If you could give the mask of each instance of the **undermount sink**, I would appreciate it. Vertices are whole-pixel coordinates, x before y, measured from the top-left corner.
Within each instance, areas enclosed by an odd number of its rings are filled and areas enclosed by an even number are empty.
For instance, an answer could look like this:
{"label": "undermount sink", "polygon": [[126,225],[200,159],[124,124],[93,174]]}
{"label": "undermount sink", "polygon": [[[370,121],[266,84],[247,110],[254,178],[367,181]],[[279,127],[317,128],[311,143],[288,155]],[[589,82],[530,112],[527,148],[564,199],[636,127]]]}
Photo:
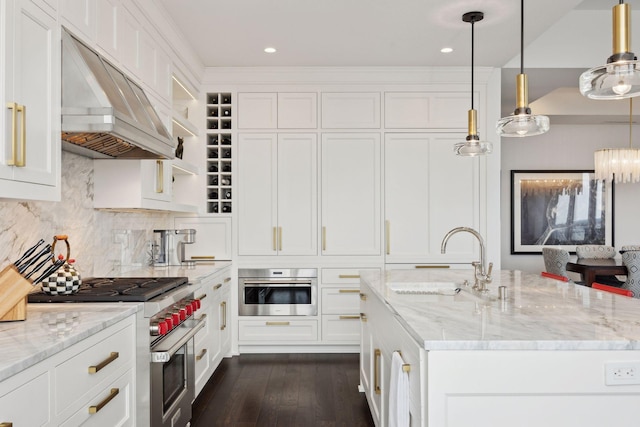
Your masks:
{"label": "undermount sink", "polygon": [[448,282],[442,281],[440,282],[403,282],[389,283],[389,288],[394,292],[400,294],[423,294],[446,295],[455,295],[461,290],[462,284],[454,282]]}

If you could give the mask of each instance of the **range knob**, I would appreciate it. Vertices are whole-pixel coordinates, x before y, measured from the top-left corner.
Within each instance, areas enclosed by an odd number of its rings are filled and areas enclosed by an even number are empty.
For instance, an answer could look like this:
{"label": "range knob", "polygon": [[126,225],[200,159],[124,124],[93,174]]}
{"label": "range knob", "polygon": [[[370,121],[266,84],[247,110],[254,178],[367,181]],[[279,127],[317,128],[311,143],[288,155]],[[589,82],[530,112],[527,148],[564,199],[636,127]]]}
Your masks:
{"label": "range knob", "polygon": [[177,327],[181,320],[181,317],[179,312],[172,312],[171,315],[173,322],[173,326],[174,328]]}
{"label": "range knob", "polygon": [[193,314],[194,310],[193,306],[190,302],[186,304],[184,308],[186,312],[186,316],[190,316]]}
{"label": "range knob", "polygon": [[164,321],[167,325],[167,327],[168,331],[172,330],[174,326],[173,318],[170,316],[169,316],[165,318]]}
{"label": "range knob", "polygon": [[187,314],[186,309],[184,308],[180,308],[179,313],[179,317],[181,321],[182,321],[186,320]]}
{"label": "range knob", "polygon": [[158,332],[161,336],[166,334],[167,332],[168,334],[169,328],[167,322],[163,320],[158,323]]}
{"label": "range knob", "polygon": [[194,312],[200,309],[200,301],[196,299],[197,300],[193,300],[191,303],[194,308],[193,310]]}
{"label": "range knob", "polygon": [[197,309],[200,309],[201,307],[201,300],[199,299],[194,300],[195,304],[196,302]]}

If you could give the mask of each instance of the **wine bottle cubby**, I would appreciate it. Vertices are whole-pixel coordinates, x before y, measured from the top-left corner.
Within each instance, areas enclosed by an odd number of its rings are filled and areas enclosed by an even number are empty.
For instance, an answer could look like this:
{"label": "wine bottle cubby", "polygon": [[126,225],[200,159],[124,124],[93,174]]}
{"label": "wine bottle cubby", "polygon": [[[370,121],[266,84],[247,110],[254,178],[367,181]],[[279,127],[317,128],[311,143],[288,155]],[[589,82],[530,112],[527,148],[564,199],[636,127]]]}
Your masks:
{"label": "wine bottle cubby", "polygon": [[207,93],[206,102],[206,125],[207,133],[206,140],[207,170],[206,187],[207,213],[232,213],[233,194],[232,187],[233,179],[232,160],[234,152],[232,131],[233,127],[233,109],[231,93],[221,92]]}

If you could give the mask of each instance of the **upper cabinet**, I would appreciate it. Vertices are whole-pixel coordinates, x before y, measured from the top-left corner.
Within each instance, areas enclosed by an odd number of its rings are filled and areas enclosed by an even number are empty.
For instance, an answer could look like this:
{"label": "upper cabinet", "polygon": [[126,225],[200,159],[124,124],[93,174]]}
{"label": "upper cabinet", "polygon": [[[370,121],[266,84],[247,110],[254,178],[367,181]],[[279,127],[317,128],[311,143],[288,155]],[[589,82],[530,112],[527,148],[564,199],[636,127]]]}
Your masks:
{"label": "upper cabinet", "polygon": [[466,117],[469,106],[469,93],[457,92],[385,92],[385,128],[390,129],[465,129],[467,125]]}
{"label": "upper cabinet", "polygon": [[2,66],[4,71],[0,94],[5,110],[0,121],[0,198],[9,198],[39,200],[60,200],[60,68],[59,64],[60,50],[60,37],[56,20],[31,0],[8,0],[3,3],[4,12],[1,16]]}
{"label": "upper cabinet", "polygon": [[341,92],[337,93],[325,92],[322,93],[321,126],[325,129],[379,129],[381,126],[381,113],[380,92]]}
{"label": "upper cabinet", "polygon": [[284,92],[276,93],[247,93],[239,92],[238,97],[238,107],[239,111],[238,124],[238,129],[242,130],[255,129],[317,129],[317,93],[288,93]]}

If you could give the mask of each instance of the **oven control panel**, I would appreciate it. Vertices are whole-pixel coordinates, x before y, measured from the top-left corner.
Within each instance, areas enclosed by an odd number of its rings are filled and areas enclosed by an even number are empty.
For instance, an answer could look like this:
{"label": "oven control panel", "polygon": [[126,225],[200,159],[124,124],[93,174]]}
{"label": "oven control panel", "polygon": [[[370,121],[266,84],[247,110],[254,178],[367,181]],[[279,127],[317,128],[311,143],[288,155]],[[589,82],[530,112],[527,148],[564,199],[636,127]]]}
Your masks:
{"label": "oven control panel", "polygon": [[200,309],[201,303],[199,299],[189,297],[181,300],[159,313],[152,317],[150,323],[150,336],[162,336],[166,335],[174,329],[178,327],[188,319],[192,317],[195,312]]}

